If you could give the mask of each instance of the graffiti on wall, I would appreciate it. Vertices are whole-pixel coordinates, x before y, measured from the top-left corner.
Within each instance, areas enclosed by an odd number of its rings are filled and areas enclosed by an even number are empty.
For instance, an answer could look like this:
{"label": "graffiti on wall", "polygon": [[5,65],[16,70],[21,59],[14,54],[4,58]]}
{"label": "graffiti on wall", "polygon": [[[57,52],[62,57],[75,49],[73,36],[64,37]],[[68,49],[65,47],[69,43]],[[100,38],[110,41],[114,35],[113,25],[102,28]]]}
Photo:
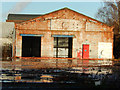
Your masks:
{"label": "graffiti on wall", "polygon": [[112,59],[112,43],[103,42],[99,42],[98,45],[98,58],[101,58]]}

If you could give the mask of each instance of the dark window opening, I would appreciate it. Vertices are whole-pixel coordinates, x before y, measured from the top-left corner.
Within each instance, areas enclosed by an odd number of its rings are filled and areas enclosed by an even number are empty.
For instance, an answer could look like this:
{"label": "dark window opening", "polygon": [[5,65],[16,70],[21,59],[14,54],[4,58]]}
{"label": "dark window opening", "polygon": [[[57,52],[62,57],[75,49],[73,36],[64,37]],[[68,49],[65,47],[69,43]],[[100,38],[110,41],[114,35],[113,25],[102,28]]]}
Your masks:
{"label": "dark window opening", "polygon": [[54,57],[59,57],[72,58],[72,38],[70,37],[71,38],[63,37],[54,37]]}
{"label": "dark window opening", "polygon": [[22,39],[22,57],[41,57],[41,37],[25,36],[23,36]]}

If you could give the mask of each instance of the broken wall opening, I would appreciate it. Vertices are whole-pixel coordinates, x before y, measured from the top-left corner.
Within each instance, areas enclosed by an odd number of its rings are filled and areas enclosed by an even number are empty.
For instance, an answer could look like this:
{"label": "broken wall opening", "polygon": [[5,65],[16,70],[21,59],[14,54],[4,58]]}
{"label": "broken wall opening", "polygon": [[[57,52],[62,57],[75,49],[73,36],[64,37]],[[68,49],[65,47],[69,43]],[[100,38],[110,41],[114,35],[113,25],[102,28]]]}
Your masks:
{"label": "broken wall opening", "polygon": [[27,36],[22,36],[22,57],[41,57],[41,37]]}

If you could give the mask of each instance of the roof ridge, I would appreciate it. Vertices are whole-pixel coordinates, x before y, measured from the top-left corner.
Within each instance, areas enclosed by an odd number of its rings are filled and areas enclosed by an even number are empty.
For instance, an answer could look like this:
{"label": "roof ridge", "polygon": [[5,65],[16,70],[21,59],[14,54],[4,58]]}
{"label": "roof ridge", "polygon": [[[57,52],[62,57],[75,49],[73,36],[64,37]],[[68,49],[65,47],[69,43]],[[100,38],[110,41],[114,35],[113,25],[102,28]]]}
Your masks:
{"label": "roof ridge", "polygon": [[108,26],[108,25],[103,22],[100,21],[95,19],[83,14],[78,12],[78,11],[71,9],[67,7],[63,7],[65,8],[58,9],[48,13],[42,15],[29,20],[27,20],[20,23],[24,23],[38,18],[42,16],[47,15],[51,13],[52,13],[62,10],[67,9],[79,14],[87,18],[97,22],[100,23],[101,23]]}

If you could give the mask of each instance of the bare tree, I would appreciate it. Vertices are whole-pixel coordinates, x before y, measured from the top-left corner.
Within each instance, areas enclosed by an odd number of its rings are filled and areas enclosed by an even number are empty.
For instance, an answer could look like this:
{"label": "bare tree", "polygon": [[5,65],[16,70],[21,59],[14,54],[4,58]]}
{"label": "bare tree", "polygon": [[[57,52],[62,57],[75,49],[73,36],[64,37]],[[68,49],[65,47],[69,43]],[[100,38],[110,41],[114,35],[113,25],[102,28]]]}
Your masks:
{"label": "bare tree", "polygon": [[120,1],[118,0],[113,0],[115,1],[111,0],[113,1],[104,1],[103,3],[103,7],[99,8],[97,14],[96,13],[96,18],[98,18],[102,20],[102,22],[103,22],[110,26],[114,26],[114,54],[115,58],[120,58],[120,45],[119,47],[120,43],[120,33],[119,35],[120,31]]}
{"label": "bare tree", "polygon": [[114,26],[114,28],[115,26],[114,31],[116,35],[120,30],[119,28],[120,26],[119,22],[120,24],[120,1],[117,2],[117,0],[113,2],[110,2],[106,1],[103,3],[103,7],[99,8],[97,13],[96,16],[98,18],[102,20],[102,21],[110,26]]}

